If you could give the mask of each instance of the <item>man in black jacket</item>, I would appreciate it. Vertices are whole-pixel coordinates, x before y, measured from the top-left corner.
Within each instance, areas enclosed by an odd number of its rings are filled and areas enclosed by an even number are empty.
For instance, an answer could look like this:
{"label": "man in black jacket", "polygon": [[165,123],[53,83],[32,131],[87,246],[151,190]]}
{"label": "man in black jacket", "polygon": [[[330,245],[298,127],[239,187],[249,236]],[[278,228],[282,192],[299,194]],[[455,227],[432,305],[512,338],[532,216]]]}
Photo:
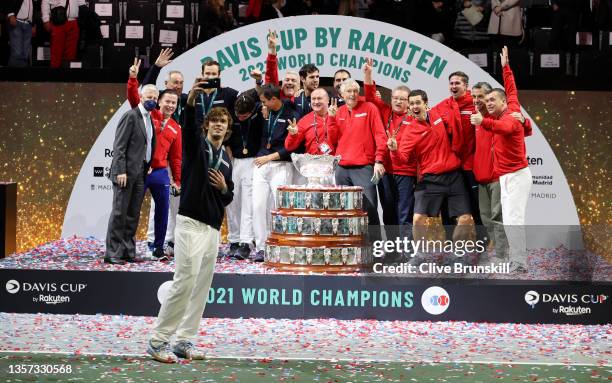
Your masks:
{"label": "man in black jacket", "polygon": [[[185,110],[186,116],[186,123],[182,130],[184,134],[182,180],[182,191],[175,235],[175,272],[172,285],[162,304],[148,347],[147,351],[155,360],[165,363],[175,363],[178,357],[188,359],[204,359],[204,354],[195,348],[191,340],[196,336],[211,284],[220,240],[220,229],[224,216],[224,209],[233,199],[232,169],[230,159],[221,144],[231,136],[232,119],[227,109],[222,107],[214,108],[206,115],[203,127],[206,132],[205,137],[200,128],[194,122],[196,96],[203,92],[202,86],[205,82],[196,82],[190,92]],[[173,349],[169,346],[170,337],[175,334],[176,339]]]}

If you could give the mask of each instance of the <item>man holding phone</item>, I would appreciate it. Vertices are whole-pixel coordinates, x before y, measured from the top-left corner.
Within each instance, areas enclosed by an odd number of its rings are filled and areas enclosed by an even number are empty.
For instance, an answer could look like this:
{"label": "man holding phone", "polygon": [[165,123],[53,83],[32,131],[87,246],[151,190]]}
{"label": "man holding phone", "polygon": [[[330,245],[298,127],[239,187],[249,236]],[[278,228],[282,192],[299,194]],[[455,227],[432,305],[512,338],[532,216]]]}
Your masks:
{"label": "man holding phone", "polygon": [[225,107],[234,118],[234,105],[239,91],[229,87],[221,87],[221,68],[219,62],[212,60],[207,60],[202,65],[202,75],[195,80],[200,83],[203,90],[197,97],[195,101],[195,120],[197,128],[201,126],[207,114],[215,107]]}

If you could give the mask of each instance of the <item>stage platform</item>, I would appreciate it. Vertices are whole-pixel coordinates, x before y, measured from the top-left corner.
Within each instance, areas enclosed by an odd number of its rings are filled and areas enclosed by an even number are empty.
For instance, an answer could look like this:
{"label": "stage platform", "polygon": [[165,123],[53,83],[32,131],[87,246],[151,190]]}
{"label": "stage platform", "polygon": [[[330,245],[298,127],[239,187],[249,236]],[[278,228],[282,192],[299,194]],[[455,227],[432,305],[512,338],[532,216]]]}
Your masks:
{"label": "stage platform", "polygon": [[[611,294],[612,266],[594,253],[557,248],[530,251],[528,263],[530,270],[528,274],[386,274],[368,273],[341,275],[280,273],[259,263],[218,258],[205,316],[210,317],[230,318],[309,319],[319,318],[418,321],[459,321],[509,323],[560,323],[601,324],[610,323],[609,308],[612,301]],[[155,316],[159,308],[159,297],[164,295],[172,278],[173,262],[146,262],[123,265],[108,265],[103,263],[104,243],[91,238],[69,238],[48,243],[26,252],[12,255],[0,261],[1,291],[0,312]],[[145,243],[139,243],[139,251],[144,252]]]}

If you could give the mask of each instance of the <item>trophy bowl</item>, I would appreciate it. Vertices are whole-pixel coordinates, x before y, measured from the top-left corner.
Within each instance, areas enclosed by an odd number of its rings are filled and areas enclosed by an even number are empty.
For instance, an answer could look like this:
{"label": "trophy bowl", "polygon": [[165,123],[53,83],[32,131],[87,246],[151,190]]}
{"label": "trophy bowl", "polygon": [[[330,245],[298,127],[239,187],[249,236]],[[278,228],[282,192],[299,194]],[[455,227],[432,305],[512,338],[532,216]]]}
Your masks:
{"label": "trophy bowl", "polygon": [[323,185],[324,181],[333,177],[335,170],[342,156],[321,155],[303,154],[298,154],[292,153],[291,156],[293,164],[303,177],[304,176],[308,181],[308,186]]}

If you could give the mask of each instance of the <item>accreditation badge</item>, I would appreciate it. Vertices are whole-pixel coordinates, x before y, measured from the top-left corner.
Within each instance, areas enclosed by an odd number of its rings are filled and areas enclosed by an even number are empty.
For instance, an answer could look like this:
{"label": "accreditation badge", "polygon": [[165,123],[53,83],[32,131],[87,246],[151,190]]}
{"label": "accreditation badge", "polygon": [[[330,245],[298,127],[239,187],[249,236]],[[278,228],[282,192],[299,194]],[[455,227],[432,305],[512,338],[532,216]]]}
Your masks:
{"label": "accreditation badge", "polygon": [[331,149],[329,145],[325,142],[319,144],[319,148],[320,152],[324,154],[328,154],[331,153]]}

